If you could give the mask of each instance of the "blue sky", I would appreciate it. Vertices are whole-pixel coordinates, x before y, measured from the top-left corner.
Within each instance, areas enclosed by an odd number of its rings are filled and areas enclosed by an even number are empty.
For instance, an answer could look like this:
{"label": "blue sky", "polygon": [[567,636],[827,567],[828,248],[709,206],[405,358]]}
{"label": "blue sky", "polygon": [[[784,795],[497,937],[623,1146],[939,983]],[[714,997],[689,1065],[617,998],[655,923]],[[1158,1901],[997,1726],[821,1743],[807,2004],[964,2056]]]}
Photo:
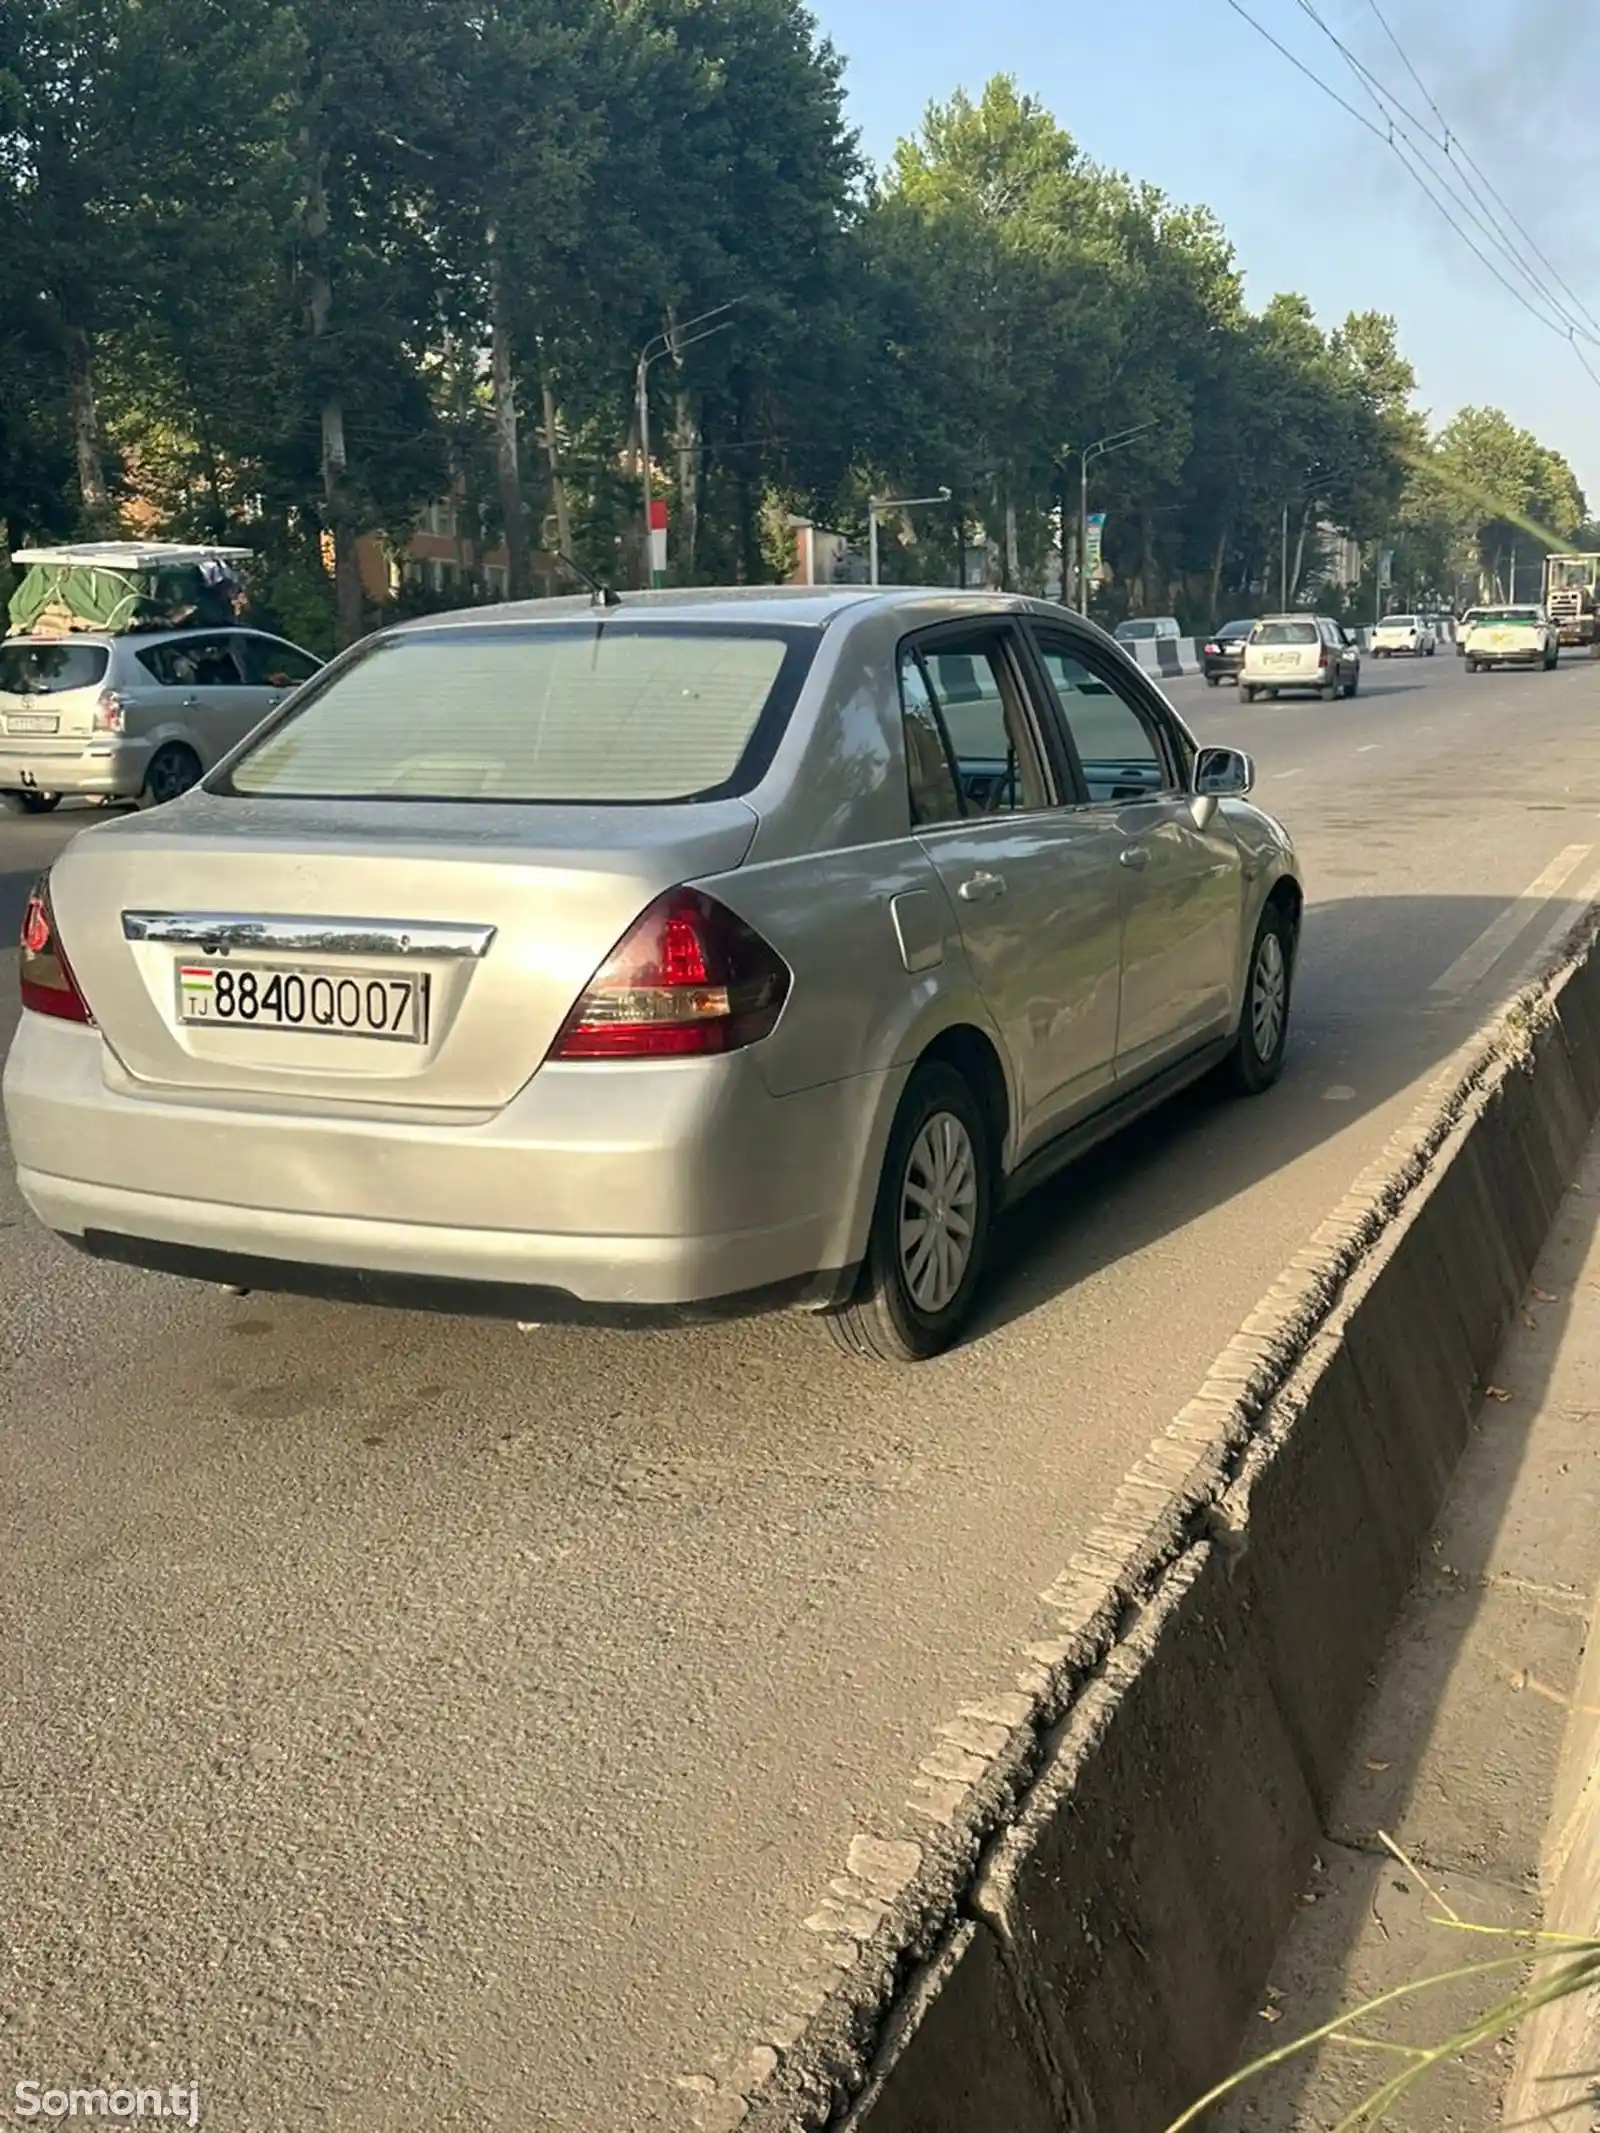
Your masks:
{"label": "blue sky", "polygon": [[[1600,516],[1600,385],[1589,381],[1572,349],[1527,314],[1449,228],[1387,147],[1305,81],[1221,0],[811,0],[820,25],[846,57],[851,114],[870,156],[881,162],[932,102],[1005,71],[1047,105],[1093,157],[1216,211],[1235,244],[1253,305],[1288,287],[1306,293],[1325,324],[1368,307],[1393,313],[1419,378],[1420,400],[1441,422],[1463,404],[1496,404],[1569,458]],[[1380,0],[1383,11],[1453,133],[1595,319],[1600,321],[1600,0]],[[1314,0],[1324,20],[1390,89],[1426,116],[1421,95],[1385,37],[1371,0]],[[1294,0],[1243,0],[1251,13],[1361,110],[1374,111],[1341,57]],[[1600,372],[1600,345],[1585,350]]]}

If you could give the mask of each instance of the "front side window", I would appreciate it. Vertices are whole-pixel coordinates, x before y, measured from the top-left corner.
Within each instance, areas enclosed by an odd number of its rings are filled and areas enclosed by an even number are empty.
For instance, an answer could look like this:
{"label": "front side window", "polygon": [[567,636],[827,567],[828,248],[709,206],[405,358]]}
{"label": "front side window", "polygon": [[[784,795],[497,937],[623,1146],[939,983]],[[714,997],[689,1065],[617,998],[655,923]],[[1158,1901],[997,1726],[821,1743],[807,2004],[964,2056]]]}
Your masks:
{"label": "front side window", "polygon": [[1079,761],[1090,802],[1124,802],[1148,798],[1174,788],[1175,782],[1165,745],[1146,715],[1064,643],[1041,637],[1041,658]]}
{"label": "front side window", "polygon": [[234,764],[221,789],[252,795],[315,798],[646,804],[702,799],[747,789],[766,767],[818,642],[816,631],[776,626],[630,622],[616,618],[592,622],[467,626],[383,636],[307,690]]}
{"label": "front side window", "polygon": [[244,635],[239,641],[239,650],[246,679],[251,686],[282,688],[297,686],[320,670],[320,662],[286,643],[263,635]]}

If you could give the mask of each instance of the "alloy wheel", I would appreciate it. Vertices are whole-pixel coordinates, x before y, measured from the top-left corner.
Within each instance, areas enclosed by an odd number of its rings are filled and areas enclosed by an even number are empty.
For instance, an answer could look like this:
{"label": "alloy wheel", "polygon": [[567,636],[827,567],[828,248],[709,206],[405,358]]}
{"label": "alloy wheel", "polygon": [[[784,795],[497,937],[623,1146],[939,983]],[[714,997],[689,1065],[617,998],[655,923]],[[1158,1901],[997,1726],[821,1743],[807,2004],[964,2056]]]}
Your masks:
{"label": "alloy wheel", "polygon": [[1277,932],[1269,930],[1261,938],[1252,973],[1250,1005],[1252,1036],[1258,1058],[1265,1063],[1273,1059],[1282,1037],[1287,1001],[1287,965],[1281,940]]}
{"label": "alloy wheel", "polygon": [[951,1112],[941,1110],[928,1118],[917,1135],[907,1159],[901,1187],[898,1232],[900,1263],[907,1292],[918,1309],[932,1316],[948,1307],[966,1275],[974,1250],[978,1189],[977,1159],[966,1124]]}

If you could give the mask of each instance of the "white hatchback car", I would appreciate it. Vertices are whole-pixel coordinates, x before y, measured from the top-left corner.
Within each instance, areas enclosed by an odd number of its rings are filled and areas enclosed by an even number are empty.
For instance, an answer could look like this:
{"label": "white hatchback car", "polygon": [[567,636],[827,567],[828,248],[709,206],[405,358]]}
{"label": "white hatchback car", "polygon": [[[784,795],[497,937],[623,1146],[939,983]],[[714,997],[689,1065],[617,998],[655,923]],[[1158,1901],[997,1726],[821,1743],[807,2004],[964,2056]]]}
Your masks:
{"label": "white hatchback car", "polygon": [[1370,649],[1375,658],[1388,658],[1398,654],[1415,657],[1434,656],[1437,644],[1437,635],[1429,618],[1418,615],[1391,615],[1383,618],[1373,632]]}

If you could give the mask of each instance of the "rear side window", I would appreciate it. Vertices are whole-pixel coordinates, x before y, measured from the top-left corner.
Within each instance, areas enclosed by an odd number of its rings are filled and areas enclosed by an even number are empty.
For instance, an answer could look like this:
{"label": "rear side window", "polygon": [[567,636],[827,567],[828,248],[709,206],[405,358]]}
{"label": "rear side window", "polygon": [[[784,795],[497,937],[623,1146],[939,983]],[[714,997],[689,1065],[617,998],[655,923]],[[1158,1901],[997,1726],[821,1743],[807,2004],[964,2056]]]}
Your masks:
{"label": "rear side window", "polygon": [[920,644],[914,656],[954,759],[964,813],[981,816],[1049,806],[1051,797],[999,635],[989,631],[966,638],[943,636]]}
{"label": "rear side window", "polygon": [[818,640],[812,630],[704,625],[611,621],[413,632],[375,641],[361,656],[309,691],[236,762],[223,788],[254,796],[641,804],[683,801],[747,789],[770,759]]}
{"label": "rear side window", "polygon": [[243,677],[230,636],[220,635],[211,637],[193,637],[170,640],[136,653],[140,664],[161,686],[173,688],[228,688],[242,685]]}
{"label": "rear side window", "polygon": [[926,676],[914,653],[907,651],[900,657],[900,682],[911,816],[914,827],[956,821],[963,815],[963,804],[943,729]]}
{"label": "rear side window", "polygon": [[109,650],[101,645],[68,641],[43,643],[25,641],[0,644],[0,693],[23,696],[43,696],[99,686],[109,667]]}
{"label": "rear side window", "polygon": [[1288,621],[1258,624],[1250,640],[1257,645],[1313,645],[1319,642],[1319,633],[1315,622]]}

